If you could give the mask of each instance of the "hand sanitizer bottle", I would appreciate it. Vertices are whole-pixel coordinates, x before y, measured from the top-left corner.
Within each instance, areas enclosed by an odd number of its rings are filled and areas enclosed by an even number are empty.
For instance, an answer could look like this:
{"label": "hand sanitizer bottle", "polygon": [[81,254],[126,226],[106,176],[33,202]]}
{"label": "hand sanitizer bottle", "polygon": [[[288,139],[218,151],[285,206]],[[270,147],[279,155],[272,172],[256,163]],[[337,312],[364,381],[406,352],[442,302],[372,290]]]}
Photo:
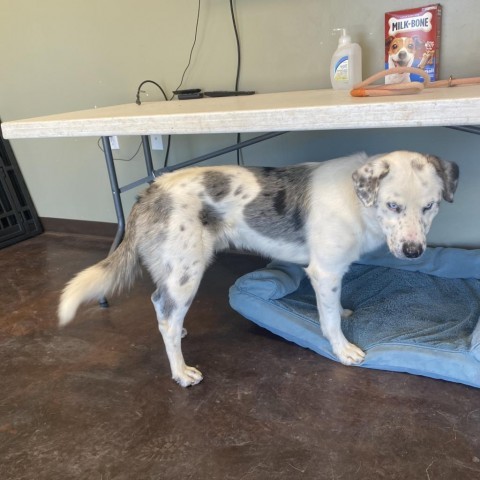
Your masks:
{"label": "hand sanitizer bottle", "polygon": [[341,31],[342,33],[339,39],[338,47],[332,57],[330,68],[330,77],[333,89],[350,89],[356,84],[362,81],[362,68],[361,47],[355,43],[351,43],[351,38],[347,33],[345,28],[333,29],[336,31]]}

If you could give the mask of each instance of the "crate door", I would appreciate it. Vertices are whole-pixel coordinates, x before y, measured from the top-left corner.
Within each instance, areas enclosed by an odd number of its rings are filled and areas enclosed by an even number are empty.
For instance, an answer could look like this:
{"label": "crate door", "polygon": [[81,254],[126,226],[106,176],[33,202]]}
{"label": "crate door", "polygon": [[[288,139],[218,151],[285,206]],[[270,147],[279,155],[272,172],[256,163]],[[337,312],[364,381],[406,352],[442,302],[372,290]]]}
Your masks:
{"label": "crate door", "polygon": [[42,229],[32,201],[23,179],[21,172],[8,142],[0,137],[0,248],[41,233]]}

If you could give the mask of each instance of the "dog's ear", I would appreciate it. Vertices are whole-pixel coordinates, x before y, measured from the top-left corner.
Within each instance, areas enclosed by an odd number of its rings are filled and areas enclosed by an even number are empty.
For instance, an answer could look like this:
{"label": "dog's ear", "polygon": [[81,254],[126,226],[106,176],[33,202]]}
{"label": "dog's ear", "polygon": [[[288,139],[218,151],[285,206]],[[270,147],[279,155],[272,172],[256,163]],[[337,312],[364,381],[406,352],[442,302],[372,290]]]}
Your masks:
{"label": "dog's ear", "polygon": [[382,179],[389,173],[389,165],[384,159],[378,158],[380,159],[375,159],[367,163],[355,171],[352,175],[355,190],[357,195],[362,202],[364,206],[369,207],[373,206],[375,204],[381,179]]}
{"label": "dog's ear", "polygon": [[390,36],[385,39],[385,46],[387,50],[390,46],[390,45],[395,38],[394,36]]}
{"label": "dog's ear", "polygon": [[432,155],[427,155],[427,161],[433,165],[437,173],[443,181],[443,199],[451,203],[458,184],[459,174],[459,169],[458,165],[454,162],[443,160],[436,156]]}

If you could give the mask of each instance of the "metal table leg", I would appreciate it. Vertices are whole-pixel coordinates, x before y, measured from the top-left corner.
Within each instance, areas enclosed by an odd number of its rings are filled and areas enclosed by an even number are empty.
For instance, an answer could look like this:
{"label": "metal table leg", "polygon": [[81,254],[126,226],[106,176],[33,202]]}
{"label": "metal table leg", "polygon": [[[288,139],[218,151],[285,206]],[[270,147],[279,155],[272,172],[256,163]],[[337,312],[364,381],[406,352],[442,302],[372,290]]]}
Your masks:
{"label": "metal table leg", "polygon": [[[117,231],[113,242],[110,248],[109,255],[114,252],[122,240],[125,232],[125,219],[122,202],[120,196],[121,192],[118,183],[109,137],[102,137],[102,141],[105,158],[112,192],[115,209],[117,220]],[[108,308],[108,302],[106,298],[101,298],[99,303],[102,308]]]}
{"label": "metal table leg", "polygon": [[146,167],[148,177],[153,181],[155,177],[153,163],[149,138],[148,136],[144,135],[142,138],[143,149]]}
{"label": "metal table leg", "polygon": [[123,238],[125,230],[125,218],[120,194],[121,194],[117,178],[109,137],[102,137],[102,141],[107,168],[112,192],[115,209],[117,220],[117,230],[114,241],[110,249],[110,254],[116,249],[121,242]]}

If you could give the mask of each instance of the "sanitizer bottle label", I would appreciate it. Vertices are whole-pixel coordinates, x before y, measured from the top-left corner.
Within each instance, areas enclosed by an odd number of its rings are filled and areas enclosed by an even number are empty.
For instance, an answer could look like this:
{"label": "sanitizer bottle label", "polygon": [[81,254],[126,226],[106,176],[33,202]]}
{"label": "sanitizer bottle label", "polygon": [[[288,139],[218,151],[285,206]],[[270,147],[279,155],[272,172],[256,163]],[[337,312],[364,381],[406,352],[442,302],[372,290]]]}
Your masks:
{"label": "sanitizer bottle label", "polygon": [[349,61],[348,56],[342,56],[335,65],[334,70],[334,80],[337,81],[344,82],[348,82],[349,78]]}

